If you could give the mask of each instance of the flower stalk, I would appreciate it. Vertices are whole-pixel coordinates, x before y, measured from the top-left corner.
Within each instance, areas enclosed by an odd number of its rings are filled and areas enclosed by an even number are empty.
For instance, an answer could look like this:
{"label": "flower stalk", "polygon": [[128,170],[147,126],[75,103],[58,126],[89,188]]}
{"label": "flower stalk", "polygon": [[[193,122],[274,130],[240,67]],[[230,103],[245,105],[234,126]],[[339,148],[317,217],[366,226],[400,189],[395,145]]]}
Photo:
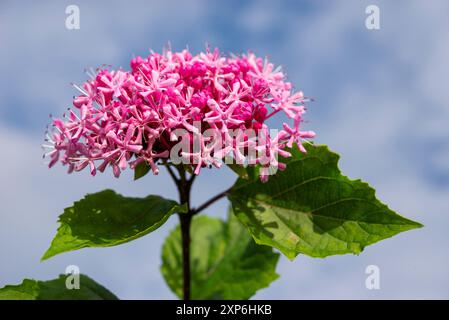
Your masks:
{"label": "flower stalk", "polygon": [[183,283],[183,300],[187,301],[191,299],[191,279],[190,256],[190,249],[191,237],[190,232],[191,222],[194,215],[199,213],[217,201],[224,197],[229,193],[230,189],[224,191],[211,198],[197,208],[191,208],[190,197],[192,186],[196,176],[193,174],[188,177],[185,169],[182,165],[174,166],[177,170],[179,177],[176,176],[171,164],[166,163],[165,166],[167,170],[177,187],[179,195],[180,205],[187,205],[187,212],[178,214],[180,222],[182,247]]}
{"label": "flower stalk", "polygon": [[[192,184],[194,179],[193,175],[187,180],[186,173],[184,167],[181,165],[177,167],[179,175],[179,179],[175,180],[178,189],[180,201],[182,205],[187,205],[187,212],[179,214],[181,230],[182,247],[183,269],[183,300],[190,300],[191,282],[190,259],[190,243],[191,239],[190,234],[190,230],[192,215],[190,204],[190,193]],[[170,173],[170,166],[167,166],[169,171]]]}

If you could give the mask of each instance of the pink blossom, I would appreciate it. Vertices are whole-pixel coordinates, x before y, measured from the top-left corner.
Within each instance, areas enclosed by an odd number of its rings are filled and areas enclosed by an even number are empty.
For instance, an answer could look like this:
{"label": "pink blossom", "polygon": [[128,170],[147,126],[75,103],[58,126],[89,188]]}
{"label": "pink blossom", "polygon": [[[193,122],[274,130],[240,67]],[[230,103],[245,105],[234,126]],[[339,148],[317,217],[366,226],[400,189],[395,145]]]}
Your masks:
{"label": "pink blossom", "polygon": [[[195,174],[199,174],[201,168],[211,166],[220,167],[223,159],[231,157],[239,164],[261,166],[262,180],[266,181],[273,168],[282,170],[286,167],[277,157],[289,157],[290,153],[284,149],[296,143],[302,152],[306,151],[301,144],[304,139],[314,138],[313,131],[300,131],[301,120],[305,111],[304,104],[307,100],[301,91],[295,92],[280,68],[252,53],[224,57],[217,49],[193,55],[187,49],[177,53],[168,50],[162,54],[152,52],[146,58],[138,57],[131,60],[131,71],[121,70],[98,69],[90,75],[91,79],[79,86],[73,85],[81,93],[73,99],[73,107],[63,119],[52,119],[52,130],[48,133],[45,146],[49,151],[44,155],[50,158],[50,168],[58,162],[68,166],[69,172],[82,170],[88,167],[92,176],[110,166],[116,178],[129,166],[134,169],[139,163],[146,162],[154,174],[158,174],[160,160],[169,161],[170,153],[181,137],[188,137],[189,145],[199,141],[200,149],[180,152],[182,157],[189,160]],[[266,121],[277,114],[293,120],[292,128],[287,122],[276,136],[271,137]],[[213,136],[201,136],[207,130],[213,130]],[[257,151],[254,159],[249,159],[253,150]],[[179,129],[185,130],[186,134],[177,134]],[[231,134],[236,129],[238,134]]]}
{"label": "pink blossom", "polygon": [[311,131],[300,131],[299,126],[301,122],[301,114],[299,113],[295,116],[294,121],[293,128],[291,128],[288,124],[284,123],[283,126],[285,131],[289,136],[288,143],[287,141],[287,145],[290,149],[295,141],[298,146],[299,148],[302,152],[306,152],[305,149],[302,144],[302,140],[304,139],[311,138],[315,137],[315,132]]}

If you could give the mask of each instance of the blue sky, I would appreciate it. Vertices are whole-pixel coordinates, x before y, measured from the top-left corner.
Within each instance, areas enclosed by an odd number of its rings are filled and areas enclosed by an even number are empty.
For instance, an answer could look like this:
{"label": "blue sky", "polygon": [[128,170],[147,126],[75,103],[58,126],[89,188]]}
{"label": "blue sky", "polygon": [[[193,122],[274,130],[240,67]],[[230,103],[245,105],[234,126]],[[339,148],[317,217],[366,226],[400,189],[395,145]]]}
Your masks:
{"label": "blue sky", "polygon": [[[122,298],[150,299],[174,297],[159,274],[160,248],[164,238],[177,222],[175,216],[158,231],[134,242],[108,249],[87,249],[61,255],[43,263],[38,260],[48,246],[57,228],[57,217],[63,209],[86,193],[112,188],[124,194],[137,196],[155,193],[174,199],[175,191],[165,174],[133,182],[130,171],[117,180],[109,173],[91,178],[86,172],[67,176],[61,167],[49,171],[42,162],[40,146],[49,114],[60,115],[68,107],[75,92],[69,83],[86,79],[83,69],[104,64],[127,68],[131,56],[147,54],[149,47],[159,52],[168,41],[175,50],[188,46],[194,53],[202,50],[207,42],[225,52],[243,52],[250,49],[282,66],[295,86],[317,100],[309,106],[307,128],[317,131],[317,142],[327,144],[341,155],[341,169],[350,177],[363,179],[376,188],[378,197],[399,213],[423,223],[425,228],[405,233],[367,248],[360,256],[339,256],[316,260],[300,255],[293,263],[282,257],[277,270],[281,277],[270,288],[259,291],[255,298],[291,299],[330,298],[449,298],[449,139],[449,78],[449,21],[446,16],[449,6],[447,1],[375,1],[249,1],[242,4],[237,1],[169,1],[1,1],[0,8],[0,140],[2,150],[2,164],[0,168],[0,285],[19,282],[24,277],[49,279],[64,271],[67,265],[74,264]],[[204,172],[197,181],[193,201],[197,204],[232,184],[235,176],[225,169]],[[79,5],[81,13],[81,30],[66,30],[65,25],[65,7],[71,4]],[[365,267],[371,264],[379,265],[381,274],[381,290],[365,289]],[[372,3],[380,7],[380,30],[372,31],[365,29],[365,8]],[[223,201],[207,210],[211,215],[224,216],[227,204]]]}

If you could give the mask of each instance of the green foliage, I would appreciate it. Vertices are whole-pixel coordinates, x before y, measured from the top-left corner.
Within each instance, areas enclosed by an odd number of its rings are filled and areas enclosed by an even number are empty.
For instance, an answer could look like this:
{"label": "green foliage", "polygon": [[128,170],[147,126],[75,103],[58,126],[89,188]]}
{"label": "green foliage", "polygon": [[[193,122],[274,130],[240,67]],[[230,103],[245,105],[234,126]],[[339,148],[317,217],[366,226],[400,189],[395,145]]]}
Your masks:
{"label": "green foliage", "polygon": [[[277,172],[267,183],[261,183],[258,178],[259,167],[244,168],[236,165],[228,165],[239,177],[228,195],[233,207],[227,221],[203,216],[193,218],[190,232],[191,236],[191,299],[248,299],[260,289],[269,286],[278,276],[275,271],[279,255],[272,250],[274,246],[292,260],[300,253],[315,257],[325,257],[330,255],[351,253],[358,254],[368,245],[422,225],[397,214],[376,198],[374,189],[360,180],[351,180],[340,172],[338,165],[339,156],[326,147],[306,144],[307,154],[302,154],[295,146],[291,151],[293,157],[281,160],[287,164],[286,170]],[[60,225],[56,235],[42,259],[47,259],[57,254],[86,247],[104,247],[113,246],[139,238],[159,228],[173,213],[188,214],[187,206],[153,195],[143,198],[124,197],[111,190],[88,195],[65,210],[59,218]],[[117,299],[114,295],[86,276],[81,275],[81,290],[68,290],[65,286],[65,276],[61,275],[58,279],[47,281],[24,280],[22,284],[0,288],[0,299]],[[182,298],[183,272],[181,235],[179,226],[168,235],[163,247],[161,271],[168,285],[176,295]],[[151,168],[145,162],[135,168],[135,181],[147,174]]]}
{"label": "green foliage", "polygon": [[[279,276],[274,272],[279,256],[270,247],[256,245],[244,227],[231,213],[228,221],[224,222],[219,219],[202,216],[193,218],[191,229],[191,267],[192,271],[191,290],[192,299],[248,299],[258,290],[267,286]],[[161,271],[168,285],[178,297],[182,297],[182,254],[180,226],[170,233],[163,246]]]}
{"label": "green foliage", "polygon": [[277,248],[292,260],[299,252],[314,257],[325,257],[330,255],[351,253],[358,254],[366,246],[404,231],[421,227],[421,224],[399,216],[376,198],[374,189],[359,180],[352,180],[342,175],[337,165],[339,157],[325,146],[315,146],[307,144],[307,154],[300,153],[296,146],[291,151],[293,156],[285,160],[287,167],[285,171],[279,171],[266,183],[262,183],[255,177],[249,180],[239,178],[232,189],[229,197],[236,215],[247,228],[258,244],[268,245]]}
{"label": "green foliage", "polygon": [[117,300],[118,298],[105,288],[87,276],[80,274],[80,285],[79,289],[67,289],[66,284],[67,275],[60,275],[57,279],[46,281],[40,281],[25,279],[20,285],[8,285],[0,289],[0,300]]}
{"label": "green foliage", "polygon": [[150,166],[145,162],[141,162],[135,167],[134,172],[134,180],[137,180],[146,175],[150,170]]}
{"label": "green foliage", "polygon": [[59,218],[60,226],[49,248],[42,258],[43,261],[57,254],[86,247],[107,247],[125,243],[143,236],[159,228],[173,213],[186,211],[186,207],[178,205],[175,201],[165,199],[161,197],[152,195],[144,198],[132,198],[122,196],[111,190],[106,190],[93,194],[89,194],[79,201],[75,202],[73,206],[65,209],[63,214]]}

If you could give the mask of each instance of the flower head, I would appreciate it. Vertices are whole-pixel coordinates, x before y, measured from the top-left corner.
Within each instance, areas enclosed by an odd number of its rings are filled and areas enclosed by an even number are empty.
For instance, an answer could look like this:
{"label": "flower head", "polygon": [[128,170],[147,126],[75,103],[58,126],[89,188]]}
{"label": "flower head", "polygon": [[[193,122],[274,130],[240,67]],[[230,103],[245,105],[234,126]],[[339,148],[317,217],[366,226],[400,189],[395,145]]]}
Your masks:
{"label": "flower head", "polygon": [[[69,110],[68,116],[62,119],[52,119],[53,130],[47,135],[46,146],[50,151],[46,154],[50,159],[49,167],[59,162],[69,167],[69,172],[78,171],[88,167],[92,175],[111,167],[116,177],[129,166],[134,169],[141,162],[147,162],[154,174],[159,174],[158,163],[162,160],[166,161],[177,155],[191,165],[194,173],[198,175],[202,167],[211,166],[220,167],[221,160],[232,158],[239,164],[262,166],[262,180],[266,180],[272,167],[282,169],[286,166],[276,158],[291,156],[284,148],[296,142],[303,153],[302,140],[314,136],[313,131],[300,131],[301,120],[305,110],[304,104],[306,100],[301,92],[294,92],[291,84],[287,82],[281,69],[251,53],[238,56],[223,57],[217,49],[194,55],[187,50],[179,52],[166,51],[162,54],[152,52],[147,58],[138,57],[131,59],[131,71],[119,70],[97,69],[90,79],[80,86],[73,85],[80,93],[73,101],[74,109]],[[274,115],[280,113],[293,120],[293,128],[284,122],[282,130],[272,137],[265,122]],[[200,149],[172,152],[179,140],[184,138],[188,140],[187,147],[193,147],[197,138]],[[210,132],[206,137],[202,136],[206,131]]]}

